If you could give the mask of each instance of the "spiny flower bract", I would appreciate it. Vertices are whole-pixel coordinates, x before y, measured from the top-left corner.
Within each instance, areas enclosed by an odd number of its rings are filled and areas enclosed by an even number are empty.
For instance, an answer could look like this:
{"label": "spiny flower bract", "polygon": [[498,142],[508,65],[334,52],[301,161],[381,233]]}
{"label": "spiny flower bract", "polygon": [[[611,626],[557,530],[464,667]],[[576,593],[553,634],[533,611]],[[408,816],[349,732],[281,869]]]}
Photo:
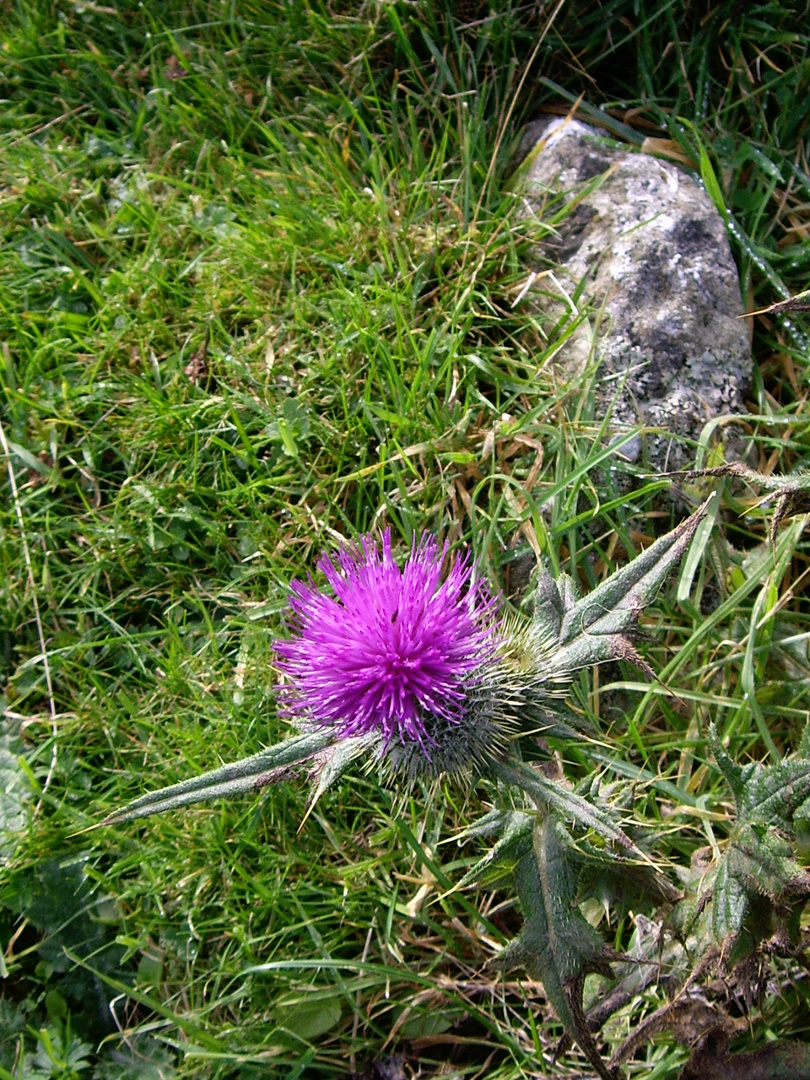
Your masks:
{"label": "spiny flower bract", "polygon": [[312,582],[294,582],[291,587],[291,626],[294,636],[278,644],[279,666],[287,680],[281,691],[284,712],[299,720],[334,726],[336,737],[348,739],[378,731],[385,751],[396,746],[419,748],[428,762],[434,749],[439,750],[437,732],[466,723],[466,702],[496,659],[497,637],[496,601],[483,581],[474,578],[474,567],[467,557],[457,560],[445,576],[441,572],[448,545],[440,550],[434,537],[422,536],[401,569],[393,559],[390,531],[383,533],[381,550],[373,538],[364,535],[357,546],[343,546],[333,558],[323,554],[316,565],[331,587],[332,597],[318,590]]}

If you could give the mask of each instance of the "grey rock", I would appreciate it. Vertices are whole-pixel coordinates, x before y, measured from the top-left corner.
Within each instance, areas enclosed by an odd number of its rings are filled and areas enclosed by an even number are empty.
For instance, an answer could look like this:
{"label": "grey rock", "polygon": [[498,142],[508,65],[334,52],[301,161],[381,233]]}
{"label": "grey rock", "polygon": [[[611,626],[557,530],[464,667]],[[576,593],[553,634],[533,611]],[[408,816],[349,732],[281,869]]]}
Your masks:
{"label": "grey rock", "polygon": [[[707,423],[715,417],[742,412],[753,368],[746,325],[738,316],[743,312],[739,281],[723,221],[701,184],[675,165],[612,142],[578,121],[554,120],[528,133],[536,145],[525,171],[526,210],[548,220],[541,207],[556,197],[575,204],[552,238],[536,251],[538,270],[553,264],[553,277],[538,279],[537,302],[556,318],[573,306],[570,299],[583,285],[575,307],[589,311],[555,358],[555,364],[565,381],[579,378],[594,360],[598,361],[596,414],[601,418],[610,409],[612,430],[645,424],[644,435],[621,448],[622,455],[656,470],[687,468],[694,460],[694,445]],[[725,440],[727,457],[738,457],[742,444],[740,427],[718,425],[717,436]]]}

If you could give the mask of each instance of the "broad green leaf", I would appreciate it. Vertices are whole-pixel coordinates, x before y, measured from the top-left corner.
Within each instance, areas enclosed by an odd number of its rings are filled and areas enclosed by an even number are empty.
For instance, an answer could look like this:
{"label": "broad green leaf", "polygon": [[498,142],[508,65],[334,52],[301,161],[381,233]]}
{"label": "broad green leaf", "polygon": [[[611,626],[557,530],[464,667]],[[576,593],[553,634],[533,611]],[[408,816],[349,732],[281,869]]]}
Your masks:
{"label": "broad green leaf", "polygon": [[273,1021],[281,1027],[303,1041],[310,1041],[316,1039],[332,1029],[339,1023],[342,1011],[340,999],[336,997],[310,1002],[304,997],[298,1003],[290,1005],[279,1005],[274,1008],[272,1014]]}

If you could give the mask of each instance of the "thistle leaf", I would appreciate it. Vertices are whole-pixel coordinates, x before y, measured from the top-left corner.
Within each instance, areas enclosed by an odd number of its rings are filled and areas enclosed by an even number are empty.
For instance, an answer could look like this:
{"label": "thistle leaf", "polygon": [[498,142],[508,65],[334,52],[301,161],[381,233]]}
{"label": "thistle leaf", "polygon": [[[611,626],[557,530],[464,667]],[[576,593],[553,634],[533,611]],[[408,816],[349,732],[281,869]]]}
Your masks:
{"label": "thistle leaf", "polygon": [[721,945],[741,931],[747,910],[750,896],[743,882],[734,872],[732,862],[727,855],[720,862],[715,873],[712,894],[711,921],[712,933],[715,941]]}
{"label": "thistle leaf", "polygon": [[[709,738],[717,763],[734,796],[737,814],[721,857],[714,867],[705,867],[695,888],[703,896],[712,889],[711,935],[718,945],[725,947],[728,941],[741,933],[755,901],[763,897],[780,920],[787,921],[792,907],[805,901],[810,894],[810,876],[795,858],[796,832],[803,830],[810,803],[810,759],[802,755],[766,767],[756,762],[741,767],[733,762],[719,742],[716,730],[712,725]],[[688,895],[683,905],[698,911],[701,903]]]}
{"label": "thistle leaf", "polygon": [[352,739],[344,739],[333,742],[317,752],[313,757],[309,770],[312,785],[306,809],[299,826],[299,833],[323,793],[342,776],[357,757],[376,746],[383,743],[377,731]]}
{"label": "thistle leaf", "polygon": [[533,829],[536,821],[536,815],[520,811],[493,811],[465,831],[459,839],[477,835],[488,835],[494,826],[503,834],[481,859],[463,876],[457,888],[464,888],[472,884],[490,885],[513,872],[531,850]]}
{"label": "thistle leaf", "polygon": [[748,318],[756,315],[765,314],[780,314],[791,311],[805,311],[810,310],[810,290],[806,290],[795,295],[773,303],[763,308],[742,314],[737,318]]}
{"label": "thistle leaf", "polygon": [[334,738],[333,730],[319,729],[297,735],[241,761],[226,765],[197,777],[148,793],[106,816],[99,826],[117,824],[199,802],[253,792],[281,778],[290,767],[304,763],[324,749]]}
{"label": "thistle leaf", "polygon": [[520,811],[495,808],[460,830],[455,837],[458,842],[463,842],[471,838],[479,838],[495,836],[506,832],[516,824],[526,823],[530,825],[536,820],[534,815]]}
{"label": "thistle leaf", "polygon": [[773,903],[782,906],[785,894],[791,892],[806,896],[810,893],[810,879],[793,857],[790,845],[775,829],[738,821],[731,836],[725,853],[719,865],[714,885],[712,923],[715,938],[718,943],[724,943],[729,936],[740,932],[751,903],[756,897],[765,896]]}
{"label": "thistle leaf", "polygon": [[549,651],[546,672],[547,679],[558,679],[585,667],[616,659],[627,659],[652,673],[638,656],[630,639],[640,614],[651,603],[669,572],[685,551],[700,522],[706,514],[713,495],[691,516],[652,545],[583,598],[577,599],[570,579],[563,577],[555,579],[545,574],[538,585],[535,618],[538,636],[554,635],[556,642],[555,650]]}
{"label": "thistle leaf", "polygon": [[586,830],[592,830],[607,840],[617,843],[643,860],[643,854],[617,824],[610,812],[597,806],[560,783],[546,777],[536,770],[521,762],[493,762],[493,771],[500,780],[523,790],[541,807],[555,811],[564,820],[575,822]]}
{"label": "thistle leaf", "polygon": [[724,776],[734,792],[739,824],[752,822],[783,829],[790,829],[796,810],[810,798],[810,759],[802,754],[769,766],[754,763],[740,767],[733,763],[724,750],[718,738],[716,728],[712,725],[709,732],[712,751]]}
{"label": "thistle leaf", "polygon": [[756,489],[764,493],[757,506],[771,500],[776,501],[770,532],[771,543],[775,543],[778,528],[783,519],[801,514],[810,513],[810,472],[799,471],[785,475],[776,474],[767,476],[738,462],[731,462],[719,467],[692,471],[686,474],[690,477],[707,476],[737,476]]}
{"label": "thistle leaf", "polygon": [[611,974],[608,964],[608,953],[600,936],[583,917],[573,902],[577,892],[577,869],[570,852],[557,835],[555,813],[543,816],[534,829],[532,850],[521,860],[516,871],[516,882],[525,920],[520,936],[506,949],[501,958],[504,967],[524,967],[534,977],[542,981],[547,998],[571,1037],[576,1039],[591,1064],[604,1080],[611,1080],[616,1075],[606,1067],[593,1042],[582,1008],[582,992],[585,976],[590,973]]}

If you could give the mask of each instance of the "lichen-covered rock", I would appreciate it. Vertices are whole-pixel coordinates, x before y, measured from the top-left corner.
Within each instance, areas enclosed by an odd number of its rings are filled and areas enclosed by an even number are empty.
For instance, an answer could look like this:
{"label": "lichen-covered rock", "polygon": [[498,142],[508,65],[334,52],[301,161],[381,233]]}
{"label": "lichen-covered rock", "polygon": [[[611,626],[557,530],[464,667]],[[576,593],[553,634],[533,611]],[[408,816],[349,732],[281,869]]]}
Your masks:
{"label": "lichen-covered rock", "polygon": [[[737,274],[722,219],[700,183],[674,165],[612,142],[578,121],[555,120],[532,132],[536,145],[526,171],[525,194],[530,208],[559,195],[575,205],[559,226],[555,238],[536,253],[545,268],[554,263],[554,276],[570,298],[583,283],[577,303],[581,309],[591,300],[589,313],[556,357],[564,379],[578,378],[592,361],[598,361],[597,408],[601,417],[610,408],[612,429],[645,424],[645,436],[624,446],[621,454],[660,471],[688,466],[694,459],[694,443],[709,420],[725,414],[744,412],[743,400],[750,381],[752,363]],[[539,302],[549,312],[562,313],[566,300],[557,300],[548,279],[543,279]],[[739,454],[739,429],[718,427],[718,437],[729,439],[728,457]]]}

